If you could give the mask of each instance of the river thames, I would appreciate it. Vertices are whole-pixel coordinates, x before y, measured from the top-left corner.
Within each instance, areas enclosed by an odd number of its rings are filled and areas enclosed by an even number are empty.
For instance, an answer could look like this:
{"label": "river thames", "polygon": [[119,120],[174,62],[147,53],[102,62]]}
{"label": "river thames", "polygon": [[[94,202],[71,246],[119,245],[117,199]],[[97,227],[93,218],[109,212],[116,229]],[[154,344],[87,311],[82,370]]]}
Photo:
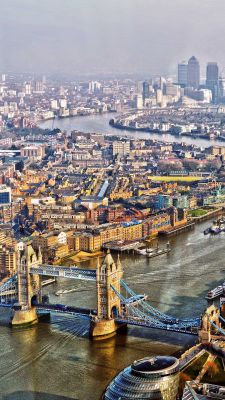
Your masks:
{"label": "river thames", "polygon": [[[122,369],[136,359],[157,354],[178,354],[185,347],[197,339],[192,336],[129,326],[127,334],[119,334],[105,341],[89,341],[88,336],[88,321],[72,317],[52,316],[52,323],[42,323],[26,330],[12,330],[7,324],[9,318],[8,311],[0,310],[0,399],[9,400],[99,400],[104,389],[109,381]],[[147,260],[144,256],[123,255],[121,259],[124,270],[124,279],[131,288],[138,293],[147,295],[150,303],[164,312],[179,317],[200,316],[207,304],[204,298],[208,290],[224,281],[225,271],[225,233],[212,237],[203,235],[203,231],[211,223],[208,221],[196,226],[193,231],[184,233],[171,239],[171,253]],[[89,282],[61,280],[56,284],[45,288],[52,302],[88,307],[96,307],[95,285]],[[119,131],[113,129],[107,125],[108,116],[98,117],[79,118],[59,121],[62,129],[75,129],[119,134]],[[57,297],[55,291],[73,288],[73,292]],[[87,267],[95,268],[96,259],[80,265]],[[51,127],[51,121],[47,122]]]}
{"label": "river thames", "polygon": [[[42,323],[26,330],[12,330],[6,325],[8,316],[6,311],[1,310],[0,343],[0,381],[1,399],[14,400],[22,399],[55,400],[75,399],[84,400],[98,400],[107,383],[123,368],[134,360],[146,356],[158,354],[173,354],[182,350],[184,346],[193,343],[194,337],[187,335],[144,328],[130,327],[127,334],[119,334],[107,340],[93,342],[88,339],[88,321],[72,317],[52,316],[52,324]],[[203,231],[210,223],[209,221],[196,226],[194,230],[171,239],[171,253],[147,260],[144,256],[123,255],[121,259],[124,270],[124,280],[138,293],[146,294],[152,305],[169,314],[180,317],[197,316],[201,314],[207,304],[204,298],[208,290],[222,282],[225,274],[225,249],[224,245],[225,233],[214,237],[204,236]],[[56,284],[45,288],[45,292],[49,294],[51,302],[91,307],[95,306],[95,283],[61,280]],[[57,289],[76,289],[71,293],[65,294],[59,297],[55,296]],[[96,259],[88,263],[82,263],[82,266],[95,267]]]}
{"label": "river thames", "polygon": [[[196,138],[185,136],[180,137],[176,136],[166,133],[163,134],[159,133],[150,133],[139,131],[122,130],[114,128],[109,125],[109,119],[118,117],[116,113],[108,113],[100,115],[101,114],[90,116],[84,116],[69,118],[59,119],[55,119],[54,124],[54,128],[60,128],[61,130],[65,130],[69,132],[75,129],[85,132],[96,132],[105,134],[131,138],[139,138],[160,140],[168,142],[181,142],[189,144],[194,144],[203,148],[208,147],[214,144],[225,146],[225,142],[221,141],[212,140],[208,140],[200,138]],[[52,128],[53,120],[49,120],[39,123],[40,127],[45,128]]]}

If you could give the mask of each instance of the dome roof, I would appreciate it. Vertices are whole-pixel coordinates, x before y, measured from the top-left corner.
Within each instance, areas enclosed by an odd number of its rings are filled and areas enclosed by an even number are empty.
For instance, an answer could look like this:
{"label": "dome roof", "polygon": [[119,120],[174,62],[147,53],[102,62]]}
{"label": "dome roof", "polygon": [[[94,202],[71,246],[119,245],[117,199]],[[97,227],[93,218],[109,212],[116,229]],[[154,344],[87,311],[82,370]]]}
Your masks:
{"label": "dome roof", "polygon": [[155,356],[157,357],[146,358],[136,361],[131,365],[131,369],[139,375],[143,374],[147,374],[160,373],[163,375],[165,375],[167,371],[171,374],[171,368],[176,368],[179,366],[179,362],[176,358],[167,356]]}
{"label": "dome roof", "polygon": [[176,358],[167,356],[157,356],[155,357],[145,358],[135,362],[130,366],[126,368],[118,374],[108,386],[103,396],[103,400],[117,400],[124,399],[122,400],[139,399],[152,399],[159,400],[164,398],[162,391],[165,393],[169,393],[170,397],[164,397],[173,400],[175,400],[178,389],[179,375],[179,362]]}

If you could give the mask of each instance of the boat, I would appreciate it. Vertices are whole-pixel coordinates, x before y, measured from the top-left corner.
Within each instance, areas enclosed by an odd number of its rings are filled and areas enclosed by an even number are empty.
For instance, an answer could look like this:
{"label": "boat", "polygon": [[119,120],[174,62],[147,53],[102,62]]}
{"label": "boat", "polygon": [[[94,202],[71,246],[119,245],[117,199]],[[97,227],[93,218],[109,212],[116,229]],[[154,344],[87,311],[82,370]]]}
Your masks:
{"label": "boat", "polygon": [[216,235],[220,233],[221,231],[220,227],[217,225],[213,226],[210,228],[210,233]]}
{"label": "boat", "polygon": [[215,298],[223,294],[225,290],[225,284],[221,285],[211,290],[207,293],[206,299],[210,300]]}
{"label": "boat", "polygon": [[206,235],[210,233],[214,235],[216,235],[222,232],[225,232],[225,219],[223,218],[222,218],[215,221],[214,220],[213,225],[205,230],[204,229],[204,234]]}
{"label": "boat", "polygon": [[145,257],[146,253],[146,249],[136,249],[135,252],[140,255],[144,255]]}
{"label": "boat", "polygon": [[77,289],[74,288],[70,289],[60,290],[55,293],[56,296],[61,296],[59,295],[70,293],[76,291],[76,290]]}
{"label": "boat", "polygon": [[135,250],[137,254],[145,256],[148,258],[152,258],[163,254],[169,253],[171,251],[170,244],[169,242],[168,242],[166,247],[161,249],[157,246],[156,248],[149,247],[144,249],[137,249]]}
{"label": "boat", "polygon": [[155,249],[155,251],[147,254],[148,259],[149,258],[152,258],[157,256],[169,253],[171,250],[171,248],[165,248],[163,249]]}
{"label": "boat", "polygon": [[42,281],[42,287],[44,287],[51,284],[56,282],[56,278],[49,278],[49,279]]}

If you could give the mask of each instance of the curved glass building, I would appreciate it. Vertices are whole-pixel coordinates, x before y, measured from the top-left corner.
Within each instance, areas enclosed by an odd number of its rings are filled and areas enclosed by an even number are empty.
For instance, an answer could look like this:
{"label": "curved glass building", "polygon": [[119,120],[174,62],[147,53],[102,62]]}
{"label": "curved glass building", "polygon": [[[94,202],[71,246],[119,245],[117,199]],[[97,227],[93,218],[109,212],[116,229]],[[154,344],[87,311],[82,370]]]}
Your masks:
{"label": "curved glass building", "polygon": [[157,356],[150,358],[145,358],[135,362],[130,366],[126,368],[118,374],[108,386],[102,398],[104,400],[150,399],[161,400],[175,400],[178,391],[179,379],[179,362],[176,358],[168,356]]}

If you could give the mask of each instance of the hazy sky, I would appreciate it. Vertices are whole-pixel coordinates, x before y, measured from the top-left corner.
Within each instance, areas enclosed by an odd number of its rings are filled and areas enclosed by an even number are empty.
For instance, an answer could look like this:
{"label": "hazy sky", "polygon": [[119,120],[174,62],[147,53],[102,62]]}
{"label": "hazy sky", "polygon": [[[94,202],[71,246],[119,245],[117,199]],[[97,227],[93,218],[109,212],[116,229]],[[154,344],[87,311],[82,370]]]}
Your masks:
{"label": "hazy sky", "polygon": [[149,74],[164,73],[176,71],[176,63],[195,54],[203,66],[206,61],[218,61],[222,70],[225,65],[225,0],[0,0],[0,70],[18,72],[24,71],[50,73],[54,72],[65,73],[140,73]]}

